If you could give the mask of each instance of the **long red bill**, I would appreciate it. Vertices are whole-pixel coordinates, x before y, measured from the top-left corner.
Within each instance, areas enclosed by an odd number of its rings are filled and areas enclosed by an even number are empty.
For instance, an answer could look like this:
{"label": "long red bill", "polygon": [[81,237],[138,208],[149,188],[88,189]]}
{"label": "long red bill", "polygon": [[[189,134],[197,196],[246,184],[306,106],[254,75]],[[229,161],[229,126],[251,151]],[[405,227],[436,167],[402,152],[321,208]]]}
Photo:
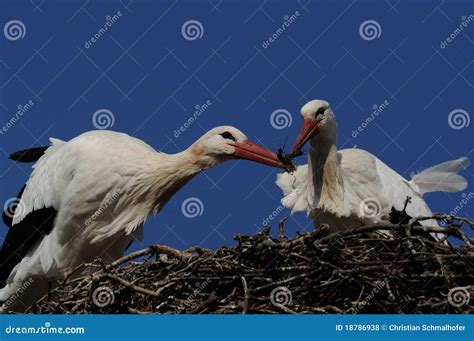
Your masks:
{"label": "long red bill", "polygon": [[317,120],[305,118],[303,122],[303,124],[298,137],[293,147],[292,152],[292,153],[296,153],[300,151],[305,144],[313,137],[316,136],[319,131],[320,125],[321,120]]}
{"label": "long red bill", "polygon": [[277,155],[273,153],[265,148],[250,141],[248,140],[239,143],[232,144],[235,148],[235,154],[234,154],[236,158],[244,159],[253,161],[267,165],[279,168],[283,168],[285,167],[282,162],[279,161]]}

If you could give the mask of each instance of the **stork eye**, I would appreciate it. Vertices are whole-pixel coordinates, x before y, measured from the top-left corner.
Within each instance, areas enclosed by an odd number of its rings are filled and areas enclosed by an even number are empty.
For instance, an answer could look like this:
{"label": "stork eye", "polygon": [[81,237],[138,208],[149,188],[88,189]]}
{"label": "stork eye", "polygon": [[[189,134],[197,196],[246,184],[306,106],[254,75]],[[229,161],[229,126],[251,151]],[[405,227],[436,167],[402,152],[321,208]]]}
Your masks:
{"label": "stork eye", "polygon": [[325,109],[326,108],[322,107],[318,109],[316,113],[316,117],[323,115],[325,111]]}
{"label": "stork eye", "polygon": [[236,141],[235,137],[229,132],[227,131],[221,134],[221,135],[224,139],[228,139],[231,140]]}

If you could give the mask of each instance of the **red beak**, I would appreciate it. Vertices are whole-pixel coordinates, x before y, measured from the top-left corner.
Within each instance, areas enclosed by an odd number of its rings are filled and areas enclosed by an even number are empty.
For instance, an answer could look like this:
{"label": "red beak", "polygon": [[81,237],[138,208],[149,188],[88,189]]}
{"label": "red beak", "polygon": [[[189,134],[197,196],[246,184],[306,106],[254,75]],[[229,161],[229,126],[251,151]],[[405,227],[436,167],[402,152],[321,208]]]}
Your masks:
{"label": "red beak", "polygon": [[230,144],[235,147],[235,153],[234,155],[236,158],[249,160],[253,161],[267,165],[279,168],[284,168],[284,165],[278,159],[277,155],[273,153],[265,148],[254,143],[248,140],[247,140],[240,143]]}
{"label": "red beak", "polygon": [[318,134],[321,124],[320,125],[321,120],[317,120],[306,118],[305,118],[303,122],[303,124],[298,137],[296,141],[292,150],[292,153],[296,153],[300,151],[305,144],[312,138]]}

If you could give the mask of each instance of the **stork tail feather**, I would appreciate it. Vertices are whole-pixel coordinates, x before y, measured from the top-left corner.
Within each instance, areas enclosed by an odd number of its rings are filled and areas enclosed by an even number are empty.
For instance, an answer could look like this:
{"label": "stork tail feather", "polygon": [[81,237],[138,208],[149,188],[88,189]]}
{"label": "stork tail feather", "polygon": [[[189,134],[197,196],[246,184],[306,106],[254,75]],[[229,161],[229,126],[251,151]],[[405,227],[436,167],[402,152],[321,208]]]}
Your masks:
{"label": "stork tail feather", "polygon": [[470,164],[470,160],[466,157],[463,157],[456,160],[453,160],[442,163],[429,168],[413,176],[411,182],[417,188],[419,193],[423,194],[431,192],[456,192],[464,190],[467,186],[467,180],[462,176],[457,173],[468,168]]}

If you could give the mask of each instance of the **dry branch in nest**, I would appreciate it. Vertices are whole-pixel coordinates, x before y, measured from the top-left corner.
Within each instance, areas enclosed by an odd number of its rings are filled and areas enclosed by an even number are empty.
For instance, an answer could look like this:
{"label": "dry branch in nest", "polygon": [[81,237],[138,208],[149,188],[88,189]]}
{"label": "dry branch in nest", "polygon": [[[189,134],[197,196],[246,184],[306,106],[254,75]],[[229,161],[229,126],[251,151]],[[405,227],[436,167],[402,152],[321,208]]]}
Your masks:
{"label": "dry branch in nest", "polygon": [[[129,255],[89,275],[75,279],[55,289],[29,309],[30,313],[53,314],[123,313],[144,314],[234,314],[239,313],[262,314],[395,313],[458,313],[473,314],[474,310],[469,301],[474,293],[474,250],[472,242],[461,230],[462,225],[472,227],[472,223],[457,217],[437,216],[435,218],[446,223],[446,228],[431,228],[417,225],[422,218],[407,224],[365,226],[356,230],[328,235],[324,226],[313,232],[300,234],[293,238],[285,238],[283,224],[279,226],[279,238],[271,238],[268,227],[255,236],[235,236],[238,246],[209,250],[197,248],[180,251],[162,245],[154,246]],[[442,233],[461,242],[460,247],[434,242],[428,232]],[[377,232],[389,230],[393,237],[389,239]]]}

